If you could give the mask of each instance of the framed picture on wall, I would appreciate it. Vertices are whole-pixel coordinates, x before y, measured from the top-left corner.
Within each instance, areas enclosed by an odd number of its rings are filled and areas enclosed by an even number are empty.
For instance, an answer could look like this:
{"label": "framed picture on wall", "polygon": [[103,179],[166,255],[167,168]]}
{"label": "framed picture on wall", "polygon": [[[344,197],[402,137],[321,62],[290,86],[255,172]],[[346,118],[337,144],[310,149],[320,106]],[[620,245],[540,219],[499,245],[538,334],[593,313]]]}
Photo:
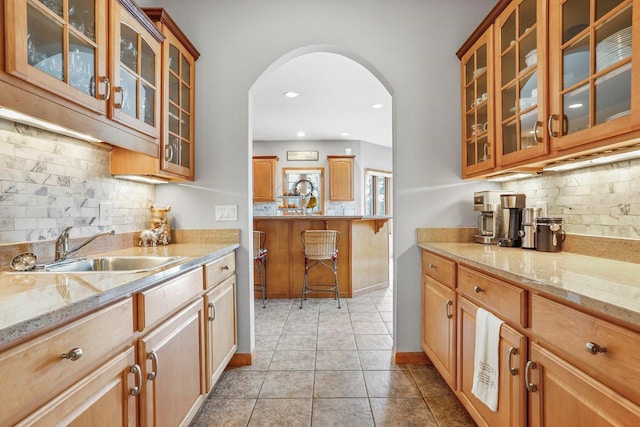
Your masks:
{"label": "framed picture on wall", "polygon": [[287,161],[319,161],[319,151],[287,151]]}

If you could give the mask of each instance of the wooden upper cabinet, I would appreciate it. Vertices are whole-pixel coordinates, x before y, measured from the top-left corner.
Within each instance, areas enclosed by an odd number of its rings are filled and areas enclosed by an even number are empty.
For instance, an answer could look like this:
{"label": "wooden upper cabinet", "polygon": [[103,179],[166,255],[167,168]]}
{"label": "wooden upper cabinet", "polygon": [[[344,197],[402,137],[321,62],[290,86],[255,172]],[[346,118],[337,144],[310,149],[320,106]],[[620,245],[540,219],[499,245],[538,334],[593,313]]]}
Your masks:
{"label": "wooden upper cabinet", "polygon": [[513,0],[498,17],[494,25],[495,41],[496,130],[498,165],[502,167],[533,160],[549,153],[549,144],[546,129],[547,106],[545,102],[546,86],[545,72],[548,66],[546,59],[547,22],[546,15],[546,2],[537,0]]}
{"label": "wooden upper cabinet", "polygon": [[494,136],[495,134],[494,117],[493,72],[494,68],[493,59],[493,35],[492,28],[489,28],[461,58],[462,92],[462,169],[463,177],[470,177],[480,172],[485,172],[495,168],[496,164]]}
{"label": "wooden upper cabinet", "polygon": [[69,1],[5,0],[5,42],[6,55],[5,72],[102,115],[107,115],[107,101],[110,95],[111,79],[107,73],[108,55],[108,0],[82,1]]}
{"label": "wooden upper cabinet", "polygon": [[253,202],[271,202],[276,201],[276,180],[278,156],[253,156]]}
{"label": "wooden upper cabinet", "polygon": [[343,156],[327,156],[329,171],[329,200],[336,201],[350,201],[354,200],[354,161],[355,155],[345,155]]}
{"label": "wooden upper cabinet", "polygon": [[634,25],[640,22],[640,2],[636,0],[597,1],[593,0],[550,2],[549,63],[551,89],[549,127],[552,137],[552,149],[564,150],[625,133],[640,128],[640,65],[633,66],[633,62],[640,63],[640,24]]}

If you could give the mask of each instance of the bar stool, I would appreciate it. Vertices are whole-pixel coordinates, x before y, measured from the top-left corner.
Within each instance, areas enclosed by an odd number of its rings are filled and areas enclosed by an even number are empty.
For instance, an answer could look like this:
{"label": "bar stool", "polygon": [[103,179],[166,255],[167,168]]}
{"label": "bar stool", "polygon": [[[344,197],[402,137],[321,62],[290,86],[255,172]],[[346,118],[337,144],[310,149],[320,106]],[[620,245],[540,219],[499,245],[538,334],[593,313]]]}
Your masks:
{"label": "bar stool", "polygon": [[[308,293],[317,292],[334,292],[334,297],[338,302],[338,308],[341,308],[340,302],[337,269],[338,248],[341,236],[340,232],[336,230],[306,230],[301,232],[301,236],[303,247],[303,252],[305,259],[305,269],[300,308],[302,309],[303,300],[305,300]],[[309,285],[307,282],[307,276],[310,269],[319,264],[333,271],[334,279],[334,284],[315,284]]]}
{"label": "bar stool", "polygon": [[253,231],[253,252],[254,266],[258,274],[259,283],[254,283],[254,291],[259,291],[261,292],[263,308],[266,308],[265,300],[266,290],[266,264],[267,250],[265,247],[266,237],[266,233],[261,231]]}

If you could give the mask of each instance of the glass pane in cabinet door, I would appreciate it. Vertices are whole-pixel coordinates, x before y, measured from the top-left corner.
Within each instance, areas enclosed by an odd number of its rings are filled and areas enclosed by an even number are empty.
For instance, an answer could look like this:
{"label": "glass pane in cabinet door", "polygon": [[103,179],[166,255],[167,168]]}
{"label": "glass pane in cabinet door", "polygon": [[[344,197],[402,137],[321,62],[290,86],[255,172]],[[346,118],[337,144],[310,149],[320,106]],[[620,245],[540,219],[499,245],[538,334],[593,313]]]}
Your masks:
{"label": "glass pane in cabinet door", "polygon": [[596,71],[600,72],[630,57],[632,46],[632,24],[631,8],[627,8],[625,11],[619,14],[602,25],[596,31]]}
{"label": "glass pane in cabinet door", "polygon": [[169,72],[169,100],[175,104],[180,105],[180,86],[179,79],[173,74]]}
{"label": "glass pane in cabinet door", "polygon": [[533,146],[537,144],[536,137],[536,131],[539,138],[539,133],[543,131],[537,120],[537,110],[534,109],[520,117],[520,149],[525,149]]}
{"label": "glass pane in cabinet door", "polygon": [[182,87],[181,102],[181,106],[185,111],[189,112],[190,110],[190,88],[187,86],[183,84]]}
{"label": "glass pane in cabinet door", "polygon": [[152,126],[156,125],[155,124],[155,109],[154,111],[155,103],[155,89],[144,83],[141,86],[141,117],[142,121]]}
{"label": "glass pane in cabinet door", "polygon": [[467,139],[471,137],[475,128],[475,112],[472,112],[466,115],[466,134],[465,139]]}
{"label": "glass pane in cabinet door", "polygon": [[525,0],[518,6],[519,26],[519,35],[521,36],[531,30],[536,23],[537,18],[536,13],[536,4],[537,0]]}
{"label": "glass pane in cabinet door", "polygon": [[564,130],[562,134],[570,134],[585,129],[589,128],[589,114],[590,110],[589,93],[589,85],[584,85],[568,93],[563,96],[563,113],[564,117],[562,125]]}
{"label": "glass pane in cabinet door", "polygon": [[589,26],[590,20],[590,0],[567,0],[562,7],[562,27],[563,33],[562,42],[563,44],[569,41],[576,36],[584,31]]}
{"label": "glass pane in cabinet door", "polygon": [[521,40],[519,52],[520,52],[519,63],[519,69],[521,73],[537,64],[537,50],[536,29],[533,30],[529,30],[525,37]]}
{"label": "glass pane in cabinet door", "polygon": [[175,164],[178,164],[179,158],[179,148],[180,144],[179,141],[179,137],[171,135],[169,138],[169,141],[165,148],[165,161]]}
{"label": "glass pane in cabinet door", "polygon": [[607,13],[620,4],[626,0],[596,0],[596,21],[602,17]]}
{"label": "glass pane in cabinet door", "polygon": [[589,77],[590,73],[590,59],[589,36],[586,36],[574,43],[563,51],[563,90],[568,89],[574,85],[579,83]]}
{"label": "glass pane in cabinet door", "polygon": [[484,73],[477,79],[476,84],[476,107],[484,103],[486,103],[487,99],[487,75],[488,74]]}
{"label": "glass pane in cabinet door", "polygon": [[60,24],[39,11],[34,7],[29,5],[27,12],[27,55],[29,64],[59,80],[64,80],[63,41],[63,28]]}
{"label": "glass pane in cabinet door", "polygon": [[40,2],[46,6],[48,8],[55,14],[61,17],[63,16],[63,0],[40,0]]}
{"label": "glass pane in cabinet door", "polygon": [[517,128],[516,121],[512,121],[502,125],[502,134],[503,154],[509,154],[517,151],[518,147],[518,141]]}
{"label": "glass pane in cabinet door", "polygon": [[479,163],[486,161],[490,158],[489,151],[489,145],[487,136],[486,134],[478,139],[476,147],[477,152],[476,153],[476,157]]}
{"label": "glass pane in cabinet door", "polygon": [[517,49],[513,48],[503,55],[501,59],[501,71],[502,75],[501,84],[503,86],[514,80],[516,77],[518,67],[516,63],[516,50]]}
{"label": "glass pane in cabinet door", "polygon": [[121,23],[120,57],[120,62],[134,72],[138,71],[137,63],[138,51],[137,40],[138,34],[131,28]]}
{"label": "glass pane in cabinet door", "polygon": [[515,13],[512,13],[501,28],[501,52],[503,52],[512,45],[515,44],[516,38],[516,20]]}
{"label": "glass pane in cabinet door", "polygon": [[123,90],[122,97],[123,97],[121,110],[125,113],[132,117],[137,117],[136,111],[137,103],[137,96],[136,85],[137,81],[136,77],[124,69],[120,69],[120,86]]}
{"label": "glass pane in cabinet door", "polygon": [[516,89],[515,85],[513,85],[503,90],[502,95],[502,120],[508,119],[510,117],[514,116],[516,112],[516,106],[518,102],[516,96]]}
{"label": "glass pane in cabinet door", "polygon": [[487,49],[486,45],[482,45],[477,48],[475,55],[476,57],[476,66],[477,74],[479,74],[484,71],[486,70],[487,64]]}
{"label": "glass pane in cabinet door", "polygon": [[180,74],[179,68],[180,64],[180,53],[177,47],[172,44],[170,44],[169,49],[169,54],[168,59],[169,65],[169,69],[173,72],[178,75]]}
{"label": "glass pane in cabinet door", "polygon": [[613,120],[630,114],[631,110],[631,101],[630,97],[631,89],[631,64],[627,64],[595,80],[595,123],[599,124]]}
{"label": "glass pane in cabinet door", "polygon": [[536,105],[537,103],[538,90],[537,87],[537,71],[527,75],[520,80],[520,85],[519,102],[520,110],[524,110]]}
{"label": "glass pane in cabinet door", "polygon": [[466,103],[465,107],[467,111],[473,109],[475,106],[475,86],[476,85],[472,84],[466,88],[465,93],[465,99]]}
{"label": "glass pane in cabinet door", "polygon": [[465,79],[464,77],[465,84],[467,84],[472,81],[475,75],[475,69],[474,56],[471,56],[469,60],[465,63],[464,68],[464,73]]}
{"label": "glass pane in cabinet door", "polygon": [[190,167],[190,145],[188,141],[181,140],[180,159],[180,165],[184,167]]}
{"label": "glass pane in cabinet door", "polygon": [[180,113],[179,109],[175,106],[170,104],[169,107],[169,131],[174,134],[179,135],[180,130],[179,117]]}
{"label": "glass pane in cabinet door", "polygon": [[151,84],[155,86],[155,53],[146,41],[142,40],[141,45],[141,74],[142,78]]}
{"label": "glass pane in cabinet door", "polygon": [[488,128],[487,104],[486,102],[478,109],[477,114],[477,125],[478,133],[486,132]]}
{"label": "glass pane in cabinet door", "polygon": [[181,121],[181,131],[180,135],[184,138],[186,139],[190,139],[190,116],[187,114],[183,112],[182,114]]}
{"label": "glass pane in cabinet door", "polygon": [[188,62],[184,56],[182,56],[182,66],[181,77],[184,82],[188,84],[190,84],[190,66]]}
{"label": "glass pane in cabinet door", "polygon": [[69,0],[68,5],[68,9],[69,23],[81,33],[95,42],[95,0]]}
{"label": "glass pane in cabinet door", "polygon": [[466,166],[472,166],[476,164],[475,157],[475,146],[476,148],[475,140],[473,140],[467,143],[466,158]]}
{"label": "glass pane in cabinet door", "polygon": [[94,46],[87,44],[70,33],[69,39],[68,76],[70,85],[75,88],[91,96],[95,96],[95,51]]}

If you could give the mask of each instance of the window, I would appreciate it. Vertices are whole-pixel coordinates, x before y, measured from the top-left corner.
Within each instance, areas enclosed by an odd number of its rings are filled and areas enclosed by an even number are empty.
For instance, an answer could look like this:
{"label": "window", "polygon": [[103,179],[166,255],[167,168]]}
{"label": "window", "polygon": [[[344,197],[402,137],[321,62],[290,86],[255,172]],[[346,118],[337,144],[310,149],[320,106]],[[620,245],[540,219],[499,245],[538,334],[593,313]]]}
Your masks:
{"label": "window", "polygon": [[364,214],[368,216],[391,216],[391,182],[392,176],[391,172],[374,170],[370,169],[365,169],[364,198]]}
{"label": "window", "polygon": [[[283,168],[283,184],[282,189],[283,193],[291,193],[295,189],[303,195],[309,196],[303,201],[308,204],[308,199],[311,195],[315,196],[317,200],[317,205],[310,212],[322,215],[324,207],[324,198],[323,191],[324,183],[323,178],[324,168]],[[313,186],[313,191],[310,195],[311,190],[310,186],[305,180],[311,182]],[[296,186],[299,181],[300,183]]]}

